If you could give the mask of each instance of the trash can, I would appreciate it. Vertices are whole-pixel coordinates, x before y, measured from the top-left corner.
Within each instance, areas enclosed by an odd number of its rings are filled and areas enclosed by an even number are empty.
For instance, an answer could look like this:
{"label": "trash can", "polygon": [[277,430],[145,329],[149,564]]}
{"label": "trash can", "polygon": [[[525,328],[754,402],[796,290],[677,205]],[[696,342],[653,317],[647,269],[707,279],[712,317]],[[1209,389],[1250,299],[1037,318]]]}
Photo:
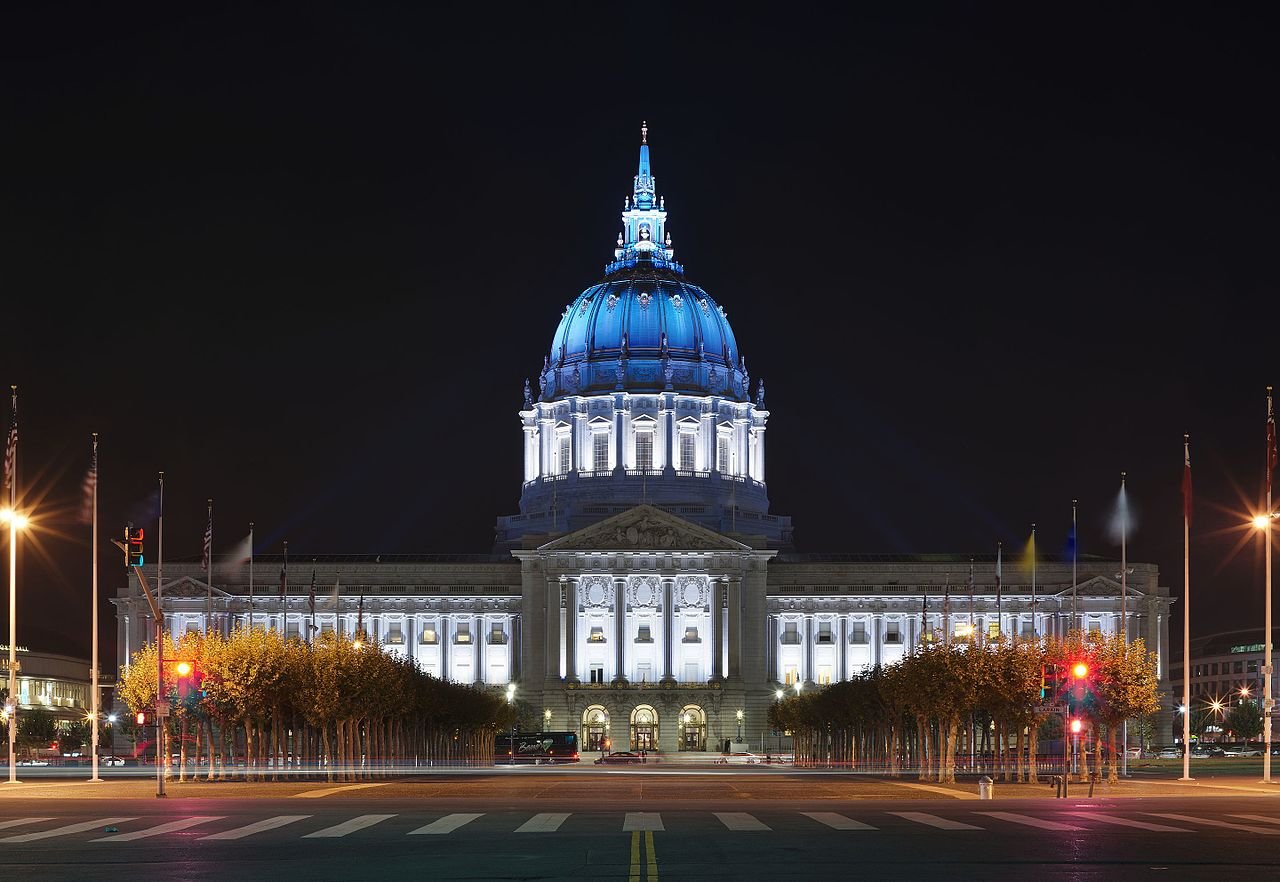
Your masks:
{"label": "trash can", "polygon": [[988,776],[982,776],[979,780],[979,799],[984,800],[989,800],[993,798],[993,780]]}

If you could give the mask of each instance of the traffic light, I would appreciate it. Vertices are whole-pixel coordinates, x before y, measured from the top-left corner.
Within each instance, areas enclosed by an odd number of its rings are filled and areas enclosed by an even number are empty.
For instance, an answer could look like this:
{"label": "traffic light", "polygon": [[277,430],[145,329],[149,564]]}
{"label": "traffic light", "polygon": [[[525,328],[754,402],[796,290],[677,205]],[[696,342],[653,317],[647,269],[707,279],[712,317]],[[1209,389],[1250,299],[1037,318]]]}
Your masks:
{"label": "traffic light", "polygon": [[176,676],[176,684],[179,700],[186,700],[197,683],[199,677],[194,663],[189,660],[179,660],[174,663],[174,672]]}
{"label": "traffic light", "polygon": [[1062,666],[1056,663],[1042,664],[1040,687],[1040,697],[1042,701],[1052,701],[1057,698],[1063,685],[1061,676]]}
{"label": "traffic light", "polygon": [[146,713],[143,711],[139,711],[136,716],[137,725],[141,726],[146,724]]}
{"label": "traffic light", "polygon": [[125,531],[126,559],[126,568],[144,566],[144,528],[134,528],[126,526]]}
{"label": "traffic light", "polygon": [[1079,734],[1082,729],[1082,721],[1079,719],[1072,719],[1070,725],[1070,729],[1073,734]]}
{"label": "traffic light", "polygon": [[1090,672],[1090,665],[1081,659],[1071,664],[1070,668],[1072,695],[1077,701],[1084,701]]}

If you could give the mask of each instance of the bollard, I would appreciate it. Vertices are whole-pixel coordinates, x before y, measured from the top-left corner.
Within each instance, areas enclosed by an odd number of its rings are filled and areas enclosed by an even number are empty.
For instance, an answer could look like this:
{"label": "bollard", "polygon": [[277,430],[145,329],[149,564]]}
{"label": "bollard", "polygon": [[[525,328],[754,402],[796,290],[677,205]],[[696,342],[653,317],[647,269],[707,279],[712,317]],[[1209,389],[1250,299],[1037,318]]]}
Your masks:
{"label": "bollard", "polygon": [[993,780],[988,776],[982,776],[979,780],[979,799],[984,800],[989,800],[993,798]]}

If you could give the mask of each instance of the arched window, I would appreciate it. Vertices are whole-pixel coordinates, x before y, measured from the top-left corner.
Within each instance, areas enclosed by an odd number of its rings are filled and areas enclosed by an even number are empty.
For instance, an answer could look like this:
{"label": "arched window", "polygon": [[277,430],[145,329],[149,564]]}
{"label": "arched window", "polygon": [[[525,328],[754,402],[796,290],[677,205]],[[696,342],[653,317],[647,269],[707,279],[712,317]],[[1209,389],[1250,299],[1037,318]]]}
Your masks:
{"label": "arched window", "polygon": [[631,727],[630,750],[635,751],[651,752],[658,749],[658,715],[654,708],[648,705],[639,705],[631,713]]}
{"label": "arched window", "polygon": [[679,735],[678,750],[683,751],[706,751],[706,715],[702,708],[696,705],[688,705],[681,710],[679,718]]}
{"label": "arched window", "polygon": [[587,708],[584,712],[582,720],[582,744],[584,750],[597,751],[604,751],[608,749],[606,745],[608,739],[609,725],[609,712],[603,707],[596,704]]}

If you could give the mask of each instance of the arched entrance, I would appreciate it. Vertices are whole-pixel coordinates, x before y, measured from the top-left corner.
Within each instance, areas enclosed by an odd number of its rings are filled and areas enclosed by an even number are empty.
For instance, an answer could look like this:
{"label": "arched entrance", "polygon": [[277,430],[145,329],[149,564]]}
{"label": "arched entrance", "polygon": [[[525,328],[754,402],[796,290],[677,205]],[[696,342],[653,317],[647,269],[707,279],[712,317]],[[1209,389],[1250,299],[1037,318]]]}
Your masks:
{"label": "arched entrance", "polygon": [[631,712],[631,725],[630,750],[635,751],[649,752],[657,750],[658,744],[658,716],[653,707],[646,705],[639,705]]}
{"label": "arched entrance", "polygon": [[706,715],[702,708],[696,705],[687,705],[681,711],[679,717],[679,751],[706,751]]}
{"label": "arched entrance", "polygon": [[582,751],[605,751],[609,728],[609,712],[603,707],[596,704],[587,708],[584,712],[582,720]]}

